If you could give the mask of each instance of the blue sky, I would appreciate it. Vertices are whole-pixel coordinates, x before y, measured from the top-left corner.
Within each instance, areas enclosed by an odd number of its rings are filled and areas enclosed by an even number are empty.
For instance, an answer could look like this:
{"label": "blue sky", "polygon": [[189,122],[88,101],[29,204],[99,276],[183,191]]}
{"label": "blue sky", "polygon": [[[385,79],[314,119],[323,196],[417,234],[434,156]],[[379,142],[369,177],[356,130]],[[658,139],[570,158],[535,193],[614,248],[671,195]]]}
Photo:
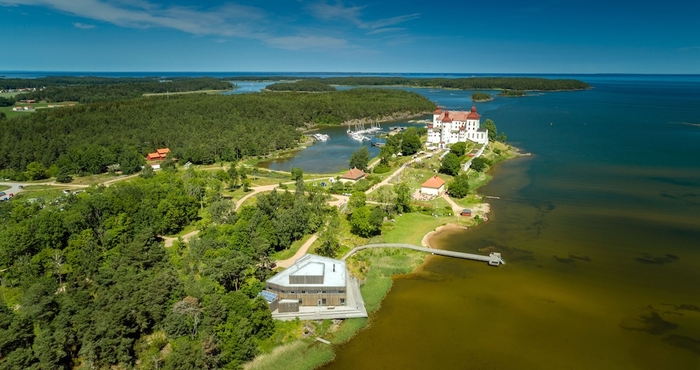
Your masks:
{"label": "blue sky", "polygon": [[314,72],[546,73],[700,73],[700,1],[672,0],[658,2],[612,0],[608,1],[444,1],[390,0],[381,2],[280,0],[258,1],[65,0],[0,0],[0,34],[5,45],[0,52],[0,70],[107,71],[193,71]]}

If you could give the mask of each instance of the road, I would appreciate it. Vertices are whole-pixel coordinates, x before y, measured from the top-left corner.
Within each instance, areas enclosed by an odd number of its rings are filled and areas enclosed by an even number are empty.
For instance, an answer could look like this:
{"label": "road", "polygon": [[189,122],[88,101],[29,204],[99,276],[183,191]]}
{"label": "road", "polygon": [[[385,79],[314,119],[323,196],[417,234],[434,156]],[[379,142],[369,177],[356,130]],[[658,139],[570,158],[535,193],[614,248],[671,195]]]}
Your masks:
{"label": "road", "polygon": [[318,238],[318,234],[313,234],[300,248],[295,254],[295,255],[287,259],[278,261],[277,260],[276,265],[280,267],[287,268],[294,264],[298,259],[305,255],[310,247]]}
{"label": "road", "polygon": [[6,190],[1,190],[7,194],[7,195],[0,197],[0,199],[4,199],[7,196],[9,200],[9,194],[11,194],[16,195],[22,191],[23,190],[19,187],[26,185],[22,183],[12,182],[0,182],[0,185],[9,186],[10,188]]}

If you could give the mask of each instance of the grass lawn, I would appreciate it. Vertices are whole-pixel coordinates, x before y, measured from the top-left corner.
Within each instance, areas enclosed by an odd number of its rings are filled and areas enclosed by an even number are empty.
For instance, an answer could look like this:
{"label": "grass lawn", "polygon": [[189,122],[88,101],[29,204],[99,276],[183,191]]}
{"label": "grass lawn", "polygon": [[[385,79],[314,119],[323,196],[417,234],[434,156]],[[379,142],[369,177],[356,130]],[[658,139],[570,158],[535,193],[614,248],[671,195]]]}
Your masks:
{"label": "grass lawn", "polygon": [[422,238],[429,232],[440,226],[451,222],[455,222],[455,218],[451,217],[434,217],[418,213],[408,213],[401,216],[395,216],[396,223],[389,222],[384,224],[382,236],[383,241],[387,243],[406,243],[421,246]]}
{"label": "grass lawn", "polygon": [[73,181],[69,184],[88,185],[95,184],[110,180],[117,179],[119,176],[107,174],[109,173],[103,173],[105,174],[89,175],[90,176],[73,177]]}
{"label": "grass lawn", "polygon": [[2,92],[4,93],[0,93],[0,97],[9,98],[13,97],[21,93],[19,92]]}
{"label": "grass lawn", "polygon": [[13,107],[4,107],[0,108],[0,111],[4,112],[8,118],[30,114],[39,109],[48,109],[49,105],[58,107],[59,106],[69,106],[70,103],[76,105],[79,103],[73,102],[59,102],[53,103],[41,102],[36,103],[28,104],[21,103],[23,104],[16,103],[15,106],[23,106],[30,105],[36,109],[33,111],[23,111],[17,112],[12,110]]}
{"label": "grass lawn", "polygon": [[3,191],[11,188],[10,186],[4,185],[0,185],[0,191]]}

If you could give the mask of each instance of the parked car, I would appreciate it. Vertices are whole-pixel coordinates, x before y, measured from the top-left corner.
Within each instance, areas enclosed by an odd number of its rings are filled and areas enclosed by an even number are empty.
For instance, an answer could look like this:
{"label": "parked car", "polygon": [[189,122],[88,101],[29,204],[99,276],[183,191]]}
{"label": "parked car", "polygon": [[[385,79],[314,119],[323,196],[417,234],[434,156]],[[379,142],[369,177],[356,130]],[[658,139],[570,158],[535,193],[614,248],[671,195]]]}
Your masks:
{"label": "parked car", "polygon": [[2,191],[0,191],[0,196],[5,196],[6,194],[6,192]]}
{"label": "parked car", "polygon": [[18,189],[22,189],[25,187],[22,185],[17,186],[20,188]]}

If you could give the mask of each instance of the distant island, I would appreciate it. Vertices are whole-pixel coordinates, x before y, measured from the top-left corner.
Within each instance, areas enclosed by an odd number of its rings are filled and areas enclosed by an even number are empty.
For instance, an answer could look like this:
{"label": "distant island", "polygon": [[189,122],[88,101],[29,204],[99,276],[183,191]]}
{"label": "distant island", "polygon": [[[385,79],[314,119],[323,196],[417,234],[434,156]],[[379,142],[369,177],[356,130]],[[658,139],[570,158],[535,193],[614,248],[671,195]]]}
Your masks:
{"label": "distant island", "polygon": [[339,77],[317,78],[270,76],[244,76],[231,79],[242,81],[265,81],[294,80],[315,81],[330,85],[363,86],[399,86],[469,90],[494,90],[501,89],[527,91],[564,91],[589,89],[590,85],[582,81],[573,79],[551,79],[531,77],[480,77],[458,78],[417,78],[395,77]]}
{"label": "distant island", "polygon": [[489,94],[481,92],[476,92],[471,95],[471,97],[472,101],[477,102],[484,102],[493,100],[494,98]]}
{"label": "distant island", "polygon": [[264,90],[275,91],[287,91],[310,92],[322,92],[337,91],[334,87],[322,82],[313,80],[301,80],[294,82],[281,82],[272,84],[267,86]]}

